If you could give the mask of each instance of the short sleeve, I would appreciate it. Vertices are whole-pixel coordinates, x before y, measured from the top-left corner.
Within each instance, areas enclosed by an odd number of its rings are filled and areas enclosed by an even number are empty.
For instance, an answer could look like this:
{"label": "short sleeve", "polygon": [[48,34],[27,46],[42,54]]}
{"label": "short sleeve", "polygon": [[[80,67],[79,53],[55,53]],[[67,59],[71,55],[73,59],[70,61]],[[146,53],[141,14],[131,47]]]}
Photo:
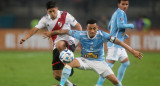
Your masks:
{"label": "short sleeve", "polygon": [[70,24],[72,25],[70,26],[75,26],[77,23],[76,19],[70,14],[68,12],[66,18],[67,18],[67,22]]}
{"label": "short sleeve", "polygon": [[102,38],[103,42],[106,42],[110,41],[111,35],[107,33],[102,31],[102,35],[103,37]]}
{"label": "short sleeve", "polygon": [[80,40],[80,31],[74,30],[70,30],[69,32],[71,36],[79,40]]}
{"label": "short sleeve", "polygon": [[45,27],[45,20],[43,16],[41,19],[35,27],[39,29],[41,29]]}

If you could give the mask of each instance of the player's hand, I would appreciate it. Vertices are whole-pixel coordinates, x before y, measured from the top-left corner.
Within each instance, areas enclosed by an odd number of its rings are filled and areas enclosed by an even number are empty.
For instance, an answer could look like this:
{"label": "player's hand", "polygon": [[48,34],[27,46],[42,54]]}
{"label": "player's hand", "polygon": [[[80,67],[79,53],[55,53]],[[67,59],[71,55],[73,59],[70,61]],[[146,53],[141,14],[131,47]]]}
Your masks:
{"label": "player's hand", "polygon": [[25,43],[25,39],[21,39],[20,42],[21,45],[24,41]]}
{"label": "player's hand", "polygon": [[142,59],[143,55],[144,54],[138,51],[134,50],[133,54],[136,58],[141,59]]}
{"label": "player's hand", "polygon": [[50,38],[51,36],[51,32],[44,32],[43,36],[44,40],[46,38]]}

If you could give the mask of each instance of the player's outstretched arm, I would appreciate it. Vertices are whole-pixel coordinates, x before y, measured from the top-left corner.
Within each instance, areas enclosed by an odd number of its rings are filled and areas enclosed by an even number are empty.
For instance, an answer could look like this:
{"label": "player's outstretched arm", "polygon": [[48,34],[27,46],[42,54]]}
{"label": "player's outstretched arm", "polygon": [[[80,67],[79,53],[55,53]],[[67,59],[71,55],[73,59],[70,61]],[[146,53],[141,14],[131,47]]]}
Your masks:
{"label": "player's outstretched arm", "polygon": [[43,35],[44,38],[49,38],[53,35],[61,35],[66,34],[70,35],[69,30],[64,30],[60,29],[62,30],[56,30],[49,32],[45,32]]}
{"label": "player's outstretched arm", "polygon": [[114,42],[116,44],[120,45],[130,52],[137,58],[142,59],[143,55],[142,53],[133,49],[128,45],[126,43],[122,42],[117,38],[116,38]]}
{"label": "player's outstretched arm", "polygon": [[20,40],[20,44],[22,44],[24,42],[33,35],[39,30],[39,29],[35,27],[29,31],[25,37]]}

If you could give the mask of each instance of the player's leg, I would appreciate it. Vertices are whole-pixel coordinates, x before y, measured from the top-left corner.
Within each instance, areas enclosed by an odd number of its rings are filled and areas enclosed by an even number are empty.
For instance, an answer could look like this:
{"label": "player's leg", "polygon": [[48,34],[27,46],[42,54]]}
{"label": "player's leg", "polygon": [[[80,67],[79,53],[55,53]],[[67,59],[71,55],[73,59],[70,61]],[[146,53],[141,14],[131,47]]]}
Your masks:
{"label": "player's leg", "polygon": [[106,63],[101,64],[103,63],[101,62],[97,63],[96,64],[98,65],[93,65],[92,69],[93,68],[98,74],[100,74],[101,77],[106,78],[110,81],[116,86],[122,86],[121,83],[119,83],[118,79],[117,79],[112,70]]}
{"label": "player's leg", "polygon": [[121,61],[121,64],[118,70],[118,72],[117,77],[120,82],[122,82],[122,80],[124,76],[125,72],[127,68],[130,64],[127,53],[126,53],[125,49],[122,49],[120,59],[119,57],[119,61]]}
{"label": "player's leg", "polygon": [[70,63],[66,64],[62,72],[61,78],[60,85],[64,86],[68,78],[71,73],[71,69],[76,67],[76,68],[80,67],[80,64],[78,60],[76,59],[75,59]]}
{"label": "player's leg", "polygon": [[60,61],[59,57],[59,53],[58,49],[54,49],[53,52],[53,56],[52,65],[53,75],[56,80],[60,81],[61,77],[61,73],[64,66],[64,64]]}
{"label": "player's leg", "polygon": [[106,78],[114,84],[114,86],[122,86],[122,85],[118,80],[114,74],[111,74],[106,77]]}
{"label": "player's leg", "polygon": [[[115,57],[118,51],[116,51],[118,50],[113,47],[110,48],[108,48],[108,52],[106,58],[107,60],[106,61],[109,67],[112,68],[114,66],[115,60],[119,60],[118,59],[116,56],[115,59],[112,58],[114,55]],[[99,77],[98,81],[96,85],[97,86],[102,86],[105,80],[106,79],[100,76]]]}
{"label": "player's leg", "polygon": [[[96,86],[102,86],[106,78],[104,78],[101,76],[100,75],[97,83]],[[112,68],[115,62],[116,61],[110,60],[106,60],[107,63],[110,68]]]}
{"label": "player's leg", "polygon": [[55,45],[59,52],[60,52],[65,49],[67,48],[66,45],[65,41],[61,40],[62,41],[58,41]]}
{"label": "player's leg", "polygon": [[120,68],[119,66],[117,77],[120,82],[122,82],[122,80],[124,76],[125,72],[127,68],[130,64],[129,59],[127,58],[125,59],[121,62]]}
{"label": "player's leg", "polygon": [[[75,49],[75,45],[73,44],[74,45],[69,45],[68,42],[67,42],[63,40],[62,41],[58,41],[56,44],[56,47],[53,51],[53,59],[52,63],[53,75],[56,80],[60,81],[61,77],[62,70],[64,66],[64,64],[60,61],[59,56],[60,53],[58,52],[61,51],[67,48],[71,50],[72,51],[76,50]],[[73,85],[68,79],[66,83],[67,85],[68,86],[73,86]],[[72,68],[71,74],[70,77],[72,75],[74,71],[73,70]]]}

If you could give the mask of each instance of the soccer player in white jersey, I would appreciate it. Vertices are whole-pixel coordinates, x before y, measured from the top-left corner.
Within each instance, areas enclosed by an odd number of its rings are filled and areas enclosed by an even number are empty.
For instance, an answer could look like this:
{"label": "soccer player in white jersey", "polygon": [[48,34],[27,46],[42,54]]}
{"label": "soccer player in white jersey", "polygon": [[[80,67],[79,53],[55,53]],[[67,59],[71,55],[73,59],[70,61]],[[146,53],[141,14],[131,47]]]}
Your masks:
{"label": "soccer player in white jersey", "polygon": [[[50,1],[46,3],[46,9],[47,15],[43,16],[39,22],[34,28],[30,30],[26,36],[20,40],[20,44],[22,44],[24,42],[38,31],[38,30],[46,27],[49,30],[47,31],[52,31],[60,29],[66,29],[70,30],[72,26],[78,30],[81,31],[82,29],[81,25],[76,21],[76,19],[67,12],[62,11],[58,10],[58,7],[56,6],[56,2],[52,1]],[[66,47],[72,51],[76,50],[75,49],[75,44],[76,42],[74,38],[70,36],[66,35],[53,35],[55,36],[51,36],[51,37],[53,41],[54,46],[53,51],[53,59],[52,63],[53,75],[56,80],[60,81],[62,69],[63,69],[64,65],[60,60],[59,57],[59,52],[63,51],[62,50],[66,49]],[[68,80],[67,82],[68,86],[72,86],[72,82],[71,84]]]}
{"label": "soccer player in white jersey", "polygon": [[[129,4],[129,0],[118,0],[118,8],[114,13],[112,16],[108,26],[109,31],[110,29],[110,34],[116,37],[122,41],[122,42],[128,37],[126,33],[125,32],[126,29],[133,29],[134,27],[134,25],[132,24],[127,24],[127,17],[125,12],[127,11]],[[115,62],[116,61],[120,61],[121,63],[120,68],[119,66],[117,77],[120,82],[122,82],[122,80],[124,76],[126,69],[129,65],[130,63],[128,57],[128,56],[125,49],[122,46],[114,44],[114,43],[109,42],[107,43],[108,51],[106,59],[108,65],[112,68]],[[102,86],[103,82],[104,82],[105,78],[102,78],[100,75],[98,82],[97,81],[97,86]]]}
{"label": "soccer player in white jersey", "polygon": [[[50,35],[61,34],[67,34],[79,40],[82,46],[81,55],[81,57],[80,58],[76,58],[70,63],[66,64],[62,72],[61,81],[60,80],[60,85],[54,85],[57,86],[64,86],[64,85],[70,74],[72,68],[77,68],[85,70],[93,70],[98,73],[101,77],[106,78],[111,81],[114,85],[115,86],[122,86],[121,84],[116,77],[110,67],[106,64],[104,56],[104,42],[110,41],[111,42],[120,45],[126,49],[130,52],[136,57],[140,59],[142,58],[142,53],[139,52],[133,49],[129,46],[123,42],[122,42],[117,38],[107,33],[100,30],[98,30],[98,27],[96,23],[96,20],[92,19],[91,19],[87,21],[87,31],[68,30],[58,30],[53,32],[48,32],[48,35],[45,34],[45,37],[50,37]],[[88,86],[90,86],[89,84]]]}

